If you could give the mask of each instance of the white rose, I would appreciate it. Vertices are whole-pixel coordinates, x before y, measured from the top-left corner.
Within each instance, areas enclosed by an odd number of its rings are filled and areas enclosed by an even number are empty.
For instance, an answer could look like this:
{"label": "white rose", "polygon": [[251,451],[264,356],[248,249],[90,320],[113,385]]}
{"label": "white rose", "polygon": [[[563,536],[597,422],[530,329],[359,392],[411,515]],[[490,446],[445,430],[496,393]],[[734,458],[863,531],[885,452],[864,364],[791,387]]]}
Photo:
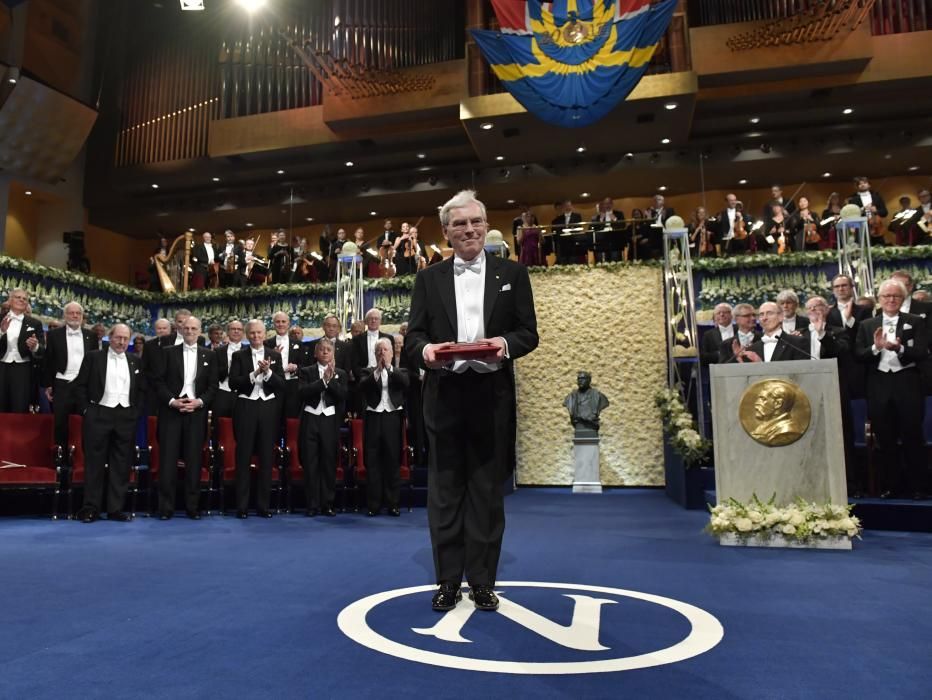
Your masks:
{"label": "white rose", "polygon": [[747,532],[751,530],[752,526],[752,522],[747,518],[738,518],[735,522],[735,527],[741,532]]}
{"label": "white rose", "polygon": [[758,523],[762,522],[763,518],[762,514],[756,510],[752,510],[748,512],[748,516],[751,521],[755,523]]}
{"label": "white rose", "polygon": [[781,529],[782,533],[786,535],[792,535],[796,533],[796,529],[794,525],[790,524],[785,524]]}
{"label": "white rose", "polygon": [[795,511],[790,514],[788,522],[793,526],[797,526],[801,525],[805,521],[805,517],[799,511]]}
{"label": "white rose", "polygon": [[853,530],[852,529],[856,530],[855,523],[851,519],[846,517],[838,522],[838,528],[847,531]]}

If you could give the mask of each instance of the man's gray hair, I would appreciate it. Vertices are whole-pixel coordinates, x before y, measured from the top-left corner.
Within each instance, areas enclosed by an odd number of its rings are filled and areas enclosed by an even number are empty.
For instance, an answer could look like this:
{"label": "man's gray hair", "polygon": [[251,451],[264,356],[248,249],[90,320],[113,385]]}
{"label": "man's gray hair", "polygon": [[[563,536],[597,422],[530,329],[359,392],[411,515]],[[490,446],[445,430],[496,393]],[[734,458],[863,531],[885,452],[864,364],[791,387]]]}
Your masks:
{"label": "man's gray hair", "polygon": [[716,312],[720,309],[725,308],[730,312],[734,311],[733,310],[731,305],[725,302],[721,302],[721,303],[715,305],[714,310]]}
{"label": "man's gray hair", "polygon": [[787,301],[791,301],[798,305],[799,305],[799,299],[796,293],[792,290],[783,290],[777,295],[776,300],[776,304],[781,304]]}
{"label": "man's gray hair", "polygon": [[451,210],[465,207],[474,204],[479,206],[483,220],[487,220],[486,210],[485,205],[477,199],[475,190],[462,190],[444,204],[440,209],[439,216],[442,227],[445,229],[449,226]]}
{"label": "man's gray hair", "polygon": [[733,312],[736,316],[751,313],[756,315],[756,310],[751,304],[747,303],[739,303],[734,307]]}
{"label": "man's gray hair", "polygon": [[248,334],[249,328],[254,325],[258,325],[262,327],[263,331],[266,331],[267,329],[264,321],[257,319],[251,319],[245,324],[245,329]]}
{"label": "man's gray hair", "polygon": [[908,291],[905,284],[896,278],[892,278],[884,281],[880,286],[877,293],[878,296],[883,293],[884,288],[892,286],[898,289],[902,293],[904,301],[908,295]]}
{"label": "man's gray hair", "polygon": [[380,309],[374,307],[367,310],[363,319],[367,320],[373,315],[377,315],[381,320],[382,313]]}
{"label": "man's gray hair", "polygon": [[63,313],[66,313],[70,307],[77,307],[83,315],[84,310],[80,303],[76,301],[70,301],[64,305],[63,309]]}
{"label": "man's gray hair", "polygon": [[323,343],[330,347],[332,350],[334,347],[334,343],[328,337],[322,337],[316,341],[315,348],[315,355],[317,350],[321,345]]}

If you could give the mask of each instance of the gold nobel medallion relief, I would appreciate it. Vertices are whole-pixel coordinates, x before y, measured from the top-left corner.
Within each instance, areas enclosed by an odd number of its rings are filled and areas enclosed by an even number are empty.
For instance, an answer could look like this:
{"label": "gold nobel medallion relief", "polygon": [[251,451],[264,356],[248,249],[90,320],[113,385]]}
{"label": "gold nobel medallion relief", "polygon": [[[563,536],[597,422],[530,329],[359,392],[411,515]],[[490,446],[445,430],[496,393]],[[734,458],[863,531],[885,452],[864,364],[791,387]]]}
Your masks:
{"label": "gold nobel medallion relief", "polygon": [[566,41],[571,44],[578,44],[586,41],[589,37],[591,32],[589,26],[579,21],[571,21],[565,25],[563,32],[563,36]]}
{"label": "gold nobel medallion relief", "polygon": [[747,388],[742,396],[739,406],[739,419],[744,429],[751,438],[764,445],[774,447],[789,445],[800,439],[809,428],[811,417],[811,407],[809,399],[800,387],[792,382],[780,379],[768,379],[754,384]]}

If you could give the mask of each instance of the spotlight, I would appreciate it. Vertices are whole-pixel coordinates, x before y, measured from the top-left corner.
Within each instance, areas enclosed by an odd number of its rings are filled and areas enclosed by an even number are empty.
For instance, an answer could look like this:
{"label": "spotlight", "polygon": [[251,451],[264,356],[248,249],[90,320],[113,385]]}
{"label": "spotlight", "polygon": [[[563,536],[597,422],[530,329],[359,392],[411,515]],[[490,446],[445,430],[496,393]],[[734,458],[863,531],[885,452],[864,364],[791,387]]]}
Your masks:
{"label": "spotlight", "polygon": [[348,167],[354,167],[354,165],[355,165],[353,161],[346,161],[345,166]]}
{"label": "spotlight", "polygon": [[484,122],[480,124],[480,129],[488,131],[494,128],[494,124],[490,122]]}
{"label": "spotlight", "polygon": [[26,190],[24,194],[27,196],[31,196],[33,194],[31,190]]}
{"label": "spotlight", "polygon": [[576,152],[579,153],[583,153],[586,151],[586,147],[582,145],[581,145],[576,148]]}
{"label": "spotlight", "polygon": [[305,221],[306,220],[308,222],[312,222],[314,221],[314,217],[306,217]]}
{"label": "spotlight", "polygon": [[266,0],[236,0],[237,4],[249,13],[253,13],[259,10],[266,4]]}
{"label": "spotlight", "polygon": [[740,179],[738,182],[739,185],[746,185],[748,181],[746,180],[748,179]]}
{"label": "spotlight", "polygon": [[659,192],[663,192],[667,191],[667,187],[664,185],[662,185],[657,188]]}
{"label": "spotlight", "polygon": [[424,159],[426,158],[426,154],[424,153],[417,153],[417,158],[420,159]]}
{"label": "spotlight", "polygon": [[214,177],[213,176],[212,181],[216,183],[221,181],[219,177]]}
{"label": "spotlight", "polygon": [[580,194],[581,198],[586,198],[590,197],[590,193],[588,192],[584,192]]}
{"label": "spotlight", "polygon": [[914,172],[919,170],[919,166],[917,165],[912,165],[914,166],[911,166],[907,169],[911,172]]}
{"label": "spotlight", "polygon": [[13,66],[9,68],[7,82],[11,84],[16,84],[20,75],[20,68]]}
{"label": "spotlight", "polygon": [[634,160],[634,154],[630,152],[624,154],[624,158],[626,161],[630,161]]}
{"label": "spotlight", "polygon": [[250,222],[248,222],[244,225],[247,227],[251,227],[250,228],[254,226],[254,224]]}
{"label": "spotlight", "polygon": [[502,155],[497,155],[495,158],[495,160],[500,162],[503,161],[504,161],[505,157]]}
{"label": "spotlight", "polygon": [[204,0],[180,0],[181,10],[184,11],[201,11],[205,9],[204,4]]}
{"label": "spotlight", "polygon": [[668,138],[663,138],[661,141],[662,144],[665,145],[669,144],[672,141]]}
{"label": "spotlight", "polygon": [[845,115],[849,115],[853,113],[854,109],[849,107],[844,109],[843,109],[842,113]]}
{"label": "spotlight", "polygon": [[369,214],[371,216],[377,216],[377,212],[375,211],[370,211]]}
{"label": "spotlight", "polygon": [[152,189],[158,189],[159,187],[159,185],[154,183],[151,185]]}
{"label": "spotlight", "polygon": [[276,174],[281,175],[285,174],[285,171],[282,169],[280,169],[276,171]]}
{"label": "spotlight", "polygon": [[513,199],[507,199],[506,202],[507,204],[511,205],[515,204],[515,200]]}
{"label": "spotlight", "polygon": [[670,110],[670,111],[674,110],[678,107],[678,103],[674,102],[670,101],[672,102],[667,102],[664,106],[666,110]]}
{"label": "spotlight", "polygon": [[831,177],[832,173],[828,172],[824,172],[822,175],[823,178],[827,178]]}
{"label": "spotlight", "polygon": [[760,122],[760,118],[755,116],[750,118],[749,121],[752,124],[757,124]]}

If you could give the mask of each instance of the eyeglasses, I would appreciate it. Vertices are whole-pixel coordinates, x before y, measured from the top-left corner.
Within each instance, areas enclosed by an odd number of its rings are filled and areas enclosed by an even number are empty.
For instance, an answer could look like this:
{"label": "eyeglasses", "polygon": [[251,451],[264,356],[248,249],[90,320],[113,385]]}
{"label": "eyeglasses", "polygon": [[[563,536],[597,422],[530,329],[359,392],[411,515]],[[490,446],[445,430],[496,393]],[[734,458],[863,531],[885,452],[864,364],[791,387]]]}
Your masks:
{"label": "eyeglasses", "polygon": [[740,318],[741,317],[753,317],[756,315],[752,313],[746,313],[744,314],[736,314],[736,317]]}
{"label": "eyeglasses", "polygon": [[451,229],[458,231],[466,230],[468,225],[471,225],[473,229],[478,229],[486,226],[487,224],[485,220],[479,217],[478,217],[467,220],[461,219],[453,220],[450,224]]}
{"label": "eyeglasses", "polygon": [[879,299],[883,300],[890,299],[888,300],[904,299],[904,295],[894,294],[883,294],[879,295]]}
{"label": "eyeglasses", "polygon": [[851,286],[850,283],[840,283],[838,284],[833,284],[832,287],[833,289],[849,287]]}

